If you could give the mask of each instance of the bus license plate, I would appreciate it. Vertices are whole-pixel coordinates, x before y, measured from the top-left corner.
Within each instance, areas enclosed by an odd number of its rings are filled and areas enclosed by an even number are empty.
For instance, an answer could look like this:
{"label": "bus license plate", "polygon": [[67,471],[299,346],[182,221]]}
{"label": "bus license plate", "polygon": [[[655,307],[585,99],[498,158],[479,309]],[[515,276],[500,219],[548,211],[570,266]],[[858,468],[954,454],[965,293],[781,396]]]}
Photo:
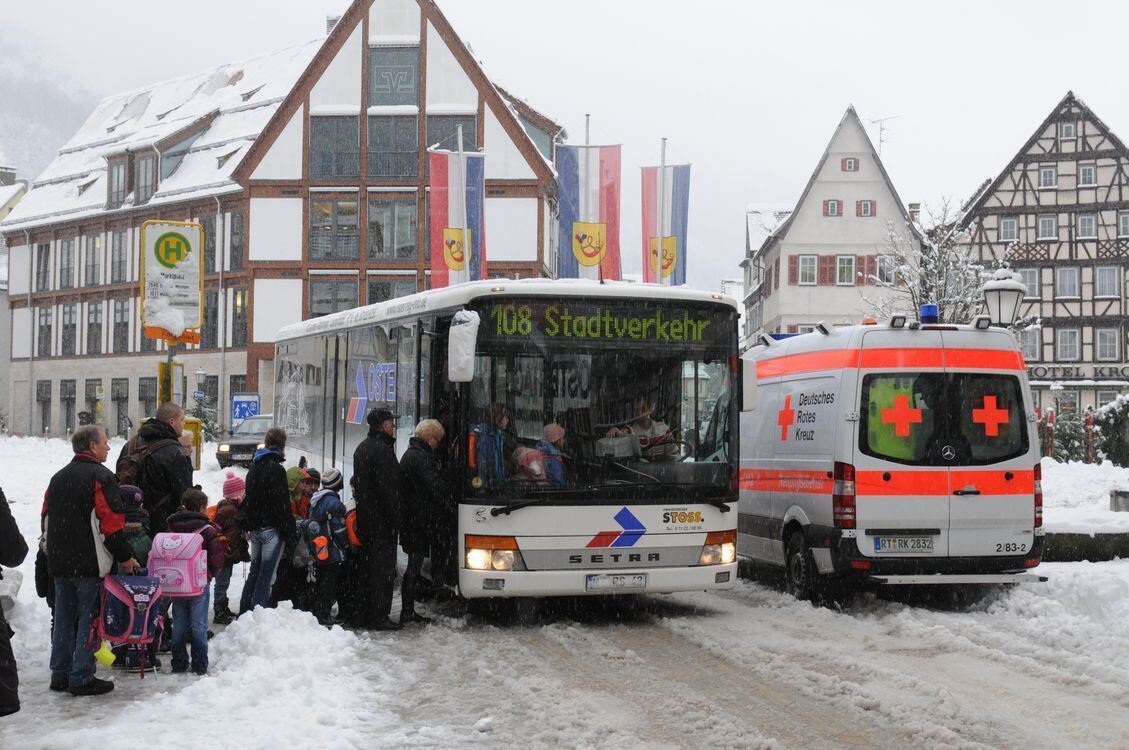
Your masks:
{"label": "bus license plate", "polygon": [[610,574],[594,574],[586,576],[586,591],[618,590],[623,589],[641,589],[647,586],[647,574],[641,573],[639,574],[624,574],[620,575]]}
{"label": "bus license plate", "polygon": [[887,553],[906,552],[910,553],[921,552],[932,552],[934,548],[933,543],[933,537],[874,537],[874,552]]}
{"label": "bus license plate", "polygon": [[238,453],[236,454],[232,454],[231,458],[234,460],[251,460],[253,454],[247,453]]}

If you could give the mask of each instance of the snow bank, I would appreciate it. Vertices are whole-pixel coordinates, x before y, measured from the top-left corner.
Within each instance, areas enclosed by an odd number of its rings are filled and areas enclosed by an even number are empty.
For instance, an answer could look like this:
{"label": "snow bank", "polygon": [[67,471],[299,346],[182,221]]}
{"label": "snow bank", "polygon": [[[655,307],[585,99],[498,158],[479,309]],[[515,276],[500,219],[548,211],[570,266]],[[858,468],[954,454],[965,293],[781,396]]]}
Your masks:
{"label": "snow bank", "polygon": [[1042,462],[1044,501],[1044,525],[1049,533],[1129,533],[1129,513],[1109,511],[1109,491],[1116,489],[1129,490],[1129,469],[1118,467],[1108,462],[1089,464],[1078,462],[1061,463],[1051,458],[1044,458]]}

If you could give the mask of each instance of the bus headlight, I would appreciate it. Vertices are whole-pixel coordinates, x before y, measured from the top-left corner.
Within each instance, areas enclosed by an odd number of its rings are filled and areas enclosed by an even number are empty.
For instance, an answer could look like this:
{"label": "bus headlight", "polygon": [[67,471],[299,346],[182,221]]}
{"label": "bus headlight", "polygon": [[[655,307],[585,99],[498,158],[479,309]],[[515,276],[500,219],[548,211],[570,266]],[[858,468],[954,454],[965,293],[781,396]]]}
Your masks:
{"label": "bus headlight", "polygon": [[477,548],[471,548],[466,550],[466,563],[467,567],[473,570],[489,570],[491,563],[492,555],[490,550]]}
{"label": "bus headlight", "polygon": [[708,533],[699,558],[699,565],[708,565],[729,564],[734,562],[736,558],[736,529],[726,531],[716,531]]}
{"label": "bus headlight", "polygon": [[477,535],[466,535],[464,540],[465,564],[468,569],[483,571],[502,571],[525,570],[515,537],[509,536]]}
{"label": "bus headlight", "polygon": [[492,566],[494,570],[504,571],[513,570],[514,567],[515,555],[513,550],[494,550],[492,554]]}
{"label": "bus headlight", "polygon": [[224,452],[225,453],[230,452],[230,445],[228,444],[220,444],[218,448],[219,453],[220,452]]}

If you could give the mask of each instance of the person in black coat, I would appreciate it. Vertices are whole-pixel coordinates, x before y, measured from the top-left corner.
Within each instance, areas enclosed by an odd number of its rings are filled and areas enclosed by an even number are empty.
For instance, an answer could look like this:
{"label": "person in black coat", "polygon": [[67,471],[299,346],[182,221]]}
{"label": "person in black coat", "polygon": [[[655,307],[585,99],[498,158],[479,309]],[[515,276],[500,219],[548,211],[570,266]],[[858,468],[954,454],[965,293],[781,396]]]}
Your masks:
{"label": "person in black coat", "polygon": [[400,462],[402,482],[402,525],[400,543],[408,557],[408,563],[402,583],[401,592],[402,607],[400,617],[401,625],[414,621],[427,623],[431,621],[414,611],[423,561],[428,555],[436,538],[442,518],[447,514],[448,493],[440,472],[435,453],[445,434],[442,425],[435,419],[425,419],[419,423]]}
{"label": "person in black coat", "polygon": [[118,467],[127,454],[143,453],[141,475],[136,481],[142,490],[145,509],[150,513],[150,531],[154,534],[168,531],[167,517],[178,509],[183,492],[192,486],[193,466],[180,444],[184,423],[184,411],[180,406],[167,402],[160,405],[155,417],[147,420],[141,425],[136,436],[124,446],[118,458]]}
{"label": "person in black coat", "polygon": [[287,434],[281,427],[271,427],[264,437],[264,447],[256,452],[245,480],[245,496],[238,512],[238,520],[241,531],[250,534],[251,568],[245,581],[240,603],[240,615],[258,606],[268,606],[276,571],[284,548],[292,542],[296,534],[285,470],[282,466]]}
{"label": "person in black coat", "polygon": [[52,691],[70,691],[74,695],[95,695],[113,690],[113,683],[95,677],[94,649],[88,641],[92,619],[96,616],[101,579],[110,572],[115,561],[123,572],[131,573],[139,567],[125,534],[125,517],[120,506],[117,479],[103,463],[110,452],[105,430],[96,425],[86,425],[75,430],[72,436],[73,460],[51,478],[44,500],[44,509],[49,571],[55,582],[55,616],[50,663]]}
{"label": "person in black coat", "polygon": [[354,626],[385,630],[397,630],[400,626],[389,618],[396,573],[396,555],[397,537],[400,526],[400,471],[395,452],[395,416],[386,409],[374,409],[367,417],[369,428],[368,436],[357,447],[353,456],[353,470],[355,478],[357,531],[361,542],[355,573],[350,582],[355,598]]}
{"label": "person in black coat", "polygon": [[[14,633],[5,618],[2,607],[0,610],[0,717],[15,713],[20,710],[17,667],[11,642]],[[22,563],[28,552],[28,547],[12,517],[8,502],[1,488],[0,491],[0,566],[15,567]]]}

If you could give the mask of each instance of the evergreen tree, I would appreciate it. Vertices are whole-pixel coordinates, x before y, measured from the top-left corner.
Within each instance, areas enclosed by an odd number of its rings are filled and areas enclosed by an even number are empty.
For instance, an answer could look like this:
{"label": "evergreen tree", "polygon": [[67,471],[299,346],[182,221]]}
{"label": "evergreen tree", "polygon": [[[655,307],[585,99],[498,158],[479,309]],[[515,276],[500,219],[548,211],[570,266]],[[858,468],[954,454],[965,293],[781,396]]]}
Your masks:
{"label": "evergreen tree", "polygon": [[1076,412],[1064,412],[1056,415],[1053,438],[1054,442],[1054,458],[1059,462],[1086,461],[1085,428],[1082,416]]}

